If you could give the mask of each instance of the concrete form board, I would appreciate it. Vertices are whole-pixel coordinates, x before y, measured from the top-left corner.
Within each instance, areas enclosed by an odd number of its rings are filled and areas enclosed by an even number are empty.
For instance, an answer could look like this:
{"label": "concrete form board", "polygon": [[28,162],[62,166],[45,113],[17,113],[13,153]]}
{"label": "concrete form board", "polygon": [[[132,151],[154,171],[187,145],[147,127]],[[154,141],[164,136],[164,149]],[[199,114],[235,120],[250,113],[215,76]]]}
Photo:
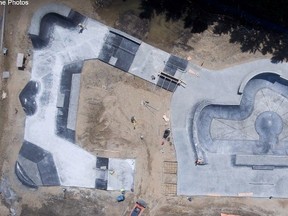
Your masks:
{"label": "concrete form board", "polygon": [[16,66],[19,68],[23,67],[24,58],[24,54],[22,53],[18,53],[17,55]]}

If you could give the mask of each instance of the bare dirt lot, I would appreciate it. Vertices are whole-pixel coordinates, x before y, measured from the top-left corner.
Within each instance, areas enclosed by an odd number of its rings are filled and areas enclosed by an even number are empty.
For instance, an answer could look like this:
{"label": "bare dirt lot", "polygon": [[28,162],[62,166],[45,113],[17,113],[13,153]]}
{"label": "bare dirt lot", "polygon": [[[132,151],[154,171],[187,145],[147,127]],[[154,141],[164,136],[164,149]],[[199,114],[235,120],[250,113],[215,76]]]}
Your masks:
{"label": "bare dirt lot", "polygon": [[[11,6],[6,8],[5,45],[9,50],[9,55],[5,57],[1,55],[1,71],[9,69],[11,76],[8,81],[1,81],[1,89],[8,93],[8,97],[0,102],[0,130],[1,135],[0,152],[0,164],[2,180],[2,192],[0,208],[0,216],[12,214],[25,216],[38,215],[56,216],[89,215],[127,215],[137,198],[143,198],[148,202],[148,206],[143,215],[198,215],[209,216],[220,215],[220,212],[231,213],[247,216],[273,215],[282,216],[287,215],[288,201],[273,199],[230,198],[216,197],[196,197],[189,201],[184,197],[173,196],[174,188],[166,192],[164,183],[175,183],[175,175],[167,176],[163,174],[164,161],[175,161],[175,155],[173,141],[161,145],[161,137],[164,129],[168,127],[162,117],[165,112],[169,117],[169,109],[170,93],[160,90],[141,80],[98,61],[89,61],[85,63],[82,76],[80,103],[77,124],[77,141],[79,145],[96,155],[114,157],[136,157],[135,189],[134,193],[128,192],[125,202],[117,203],[115,199],[119,192],[111,192],[88,189],[67,188],[65,194],[60,187],[40,188],[36,190],[29,189],[20,184],[14,173],[14,164],[23,140],[25,117],[18,99],[19,93],[30,78],[30,71],[32,63],[32,58],[28,56],[28,49],[32,48],[27,34],[27,29],[34,11],[40,6],[51,1],[47,0],[38,1],[30,0],[28,6],[19,7]],[[137,1],[129,0],[115,0],[103,7],[94,7],[90,1],[63,0],[54,2],[64,3],[83,14],[132,34],[155,46],[183,57],[191,56],[191,62],[213,69],[217,69],[244,62],[266,57],[257,52],[253,54],[242,53],[239,45],[229,43],[229,37],[216,35],[209,29],[200,34],[193,34],[182,28],[182,22],[166,22],[164,17],[156,16],[150,21],[139,19],[137,15],[139,11]],[[17,52],[23,52],[27,55],[26,67],[24,71],[18,70],[15,66]],[[149,101],[149,104],[158,110],[151,110],[140,103],[144,100]],[[130,120],[133,115],[137,121],[135,130]],[[135,26],[142,26],[139,31],[135,31]],[[173,195],[166,195],[169,191]],[[144,139],[139,139],[142,134]]]}

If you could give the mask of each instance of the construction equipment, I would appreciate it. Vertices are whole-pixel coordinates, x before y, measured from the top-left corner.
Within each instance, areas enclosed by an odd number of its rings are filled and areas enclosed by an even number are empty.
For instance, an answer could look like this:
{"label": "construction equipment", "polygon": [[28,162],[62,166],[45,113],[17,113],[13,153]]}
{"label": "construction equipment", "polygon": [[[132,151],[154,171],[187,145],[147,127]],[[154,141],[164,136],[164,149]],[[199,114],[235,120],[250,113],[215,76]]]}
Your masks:
{"label": "construction equipment", "polygon": [[135,204],[130,214],[130,216],[140,216],[143,212],[147,206],[146,202],[143,200],[138,200]]}
{"label": "construction equipment", "polygon": [[125,200],[125,198],[124,194],[122,194],[117,197],[117,202],[121,202]]}

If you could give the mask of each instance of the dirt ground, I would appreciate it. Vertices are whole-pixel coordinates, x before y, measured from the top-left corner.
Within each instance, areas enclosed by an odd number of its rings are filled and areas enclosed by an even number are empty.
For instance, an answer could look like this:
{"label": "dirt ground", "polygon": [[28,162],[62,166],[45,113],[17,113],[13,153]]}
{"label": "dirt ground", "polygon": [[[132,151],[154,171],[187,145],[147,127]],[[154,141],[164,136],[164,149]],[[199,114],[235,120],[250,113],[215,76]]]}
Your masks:
{"label": "dirt ground", "polygon": [[[61,187],[40,188],[36,190],[29,189],[20,184],[14,173],[14,165],[23,140],[25,120],[25,116],[18,99],[18,95],[30,78],[32,59],[27,55],[32,46],[26,33],[34,11],[40,6],[52,0],[29,0],[29,6],[10,7],[6,8],[5,45],[9,50],[9,56],[0,56],[1,71],[9,70],[12,76],[6,81],[2,80],[0,84],[1,90],[7,92],[8,97],[0,102],[0,163],[2,182],[0,187],[5,187],[6,192],[1,195],[0,216],[12,214],[25,216],[38,215],[44,216],[103,215],[127,215],[136,200],[142,198],[148,202],[148,206],[143,215],[198,215],[209,216],[220,215],[220,212],[237,214],[246,216],[271,215],[283,216],[287,214],[288,201],[275,199],[228,198],[222,197],[193,197],[191,202],[185,197],[173,195],[175,188],[167,190],[166,183],[176,186],[176,174],[166,175],[163,171],[166,161],[176,161],[173,140],[161,145],[161,137],[165,128],[169,127],[162,117],[165,113],[169,118],[169,106],[171,94],[130,75],[98,61],[86,61],[82,74],[81,91],[77,123],[77,143],[95,155],[114,157],[136,157],[135,189],[134,193],[128,191],[125,202],[117,203],[115,199],[119,192],[110,192],[90,189],[68,188],[64,193]],[[211,28],[200,34],[192,34],[182,28],[182,22],[166,22],[164,17],[156,16],[151,21],[138,19],[139,7],[136,0],[122,0],[106,1],[105,7],[94,7],[90,1],[64,0],[52,2],[61,2],[85,15],[127,32],[155,46],[183,57],[190,56],[192,62],[211,69],[218,69],[256,59],[270,57],[264,56],[260,53],[251,54],[242,52],[239,45],[229,43],[229,36],[214,35]],[[24,52],[27,57],[25,71],[18,70],[15,65],[17,52]],[[135,129],[130,119],[133,115],[137,121]],[[150,109],[143,105],[142,101],[149,101]],[[142,134],[144,139],[139,139]]]}

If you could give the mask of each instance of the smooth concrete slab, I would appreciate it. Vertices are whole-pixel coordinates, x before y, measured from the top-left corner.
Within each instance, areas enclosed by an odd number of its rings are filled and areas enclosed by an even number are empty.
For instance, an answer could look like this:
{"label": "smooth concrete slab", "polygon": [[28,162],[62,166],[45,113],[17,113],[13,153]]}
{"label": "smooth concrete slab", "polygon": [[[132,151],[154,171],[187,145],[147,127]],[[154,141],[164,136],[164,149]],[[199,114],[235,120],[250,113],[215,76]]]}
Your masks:
{"label": "smooth concrete slab", "polygon": [[134,180],[135,160],[133,159],[124,159],[110,158],[109,160],[109,164],[108,181],[107,190],[116,190],[125,189],[126,191],[130,191],[134,189]]}
{"label": "smooth concrete slab", "polygon": [[145,43],[141,43],[133,62],[128,72],[156,85],[158,81],[158,74],[165,69],[165,64],[168,60],[170,56],[170,54],[161,50],[155,48]]}
{"label": "smooth concrete slab", "polygon": [[69,107],[67,122],[67,128],[74,130],[76,129],[76,125],[77,115],[78,106],[80,91],[80,87],[81,75],[79,74],[73,74],[72,77],[71,90],[70,94]]}

